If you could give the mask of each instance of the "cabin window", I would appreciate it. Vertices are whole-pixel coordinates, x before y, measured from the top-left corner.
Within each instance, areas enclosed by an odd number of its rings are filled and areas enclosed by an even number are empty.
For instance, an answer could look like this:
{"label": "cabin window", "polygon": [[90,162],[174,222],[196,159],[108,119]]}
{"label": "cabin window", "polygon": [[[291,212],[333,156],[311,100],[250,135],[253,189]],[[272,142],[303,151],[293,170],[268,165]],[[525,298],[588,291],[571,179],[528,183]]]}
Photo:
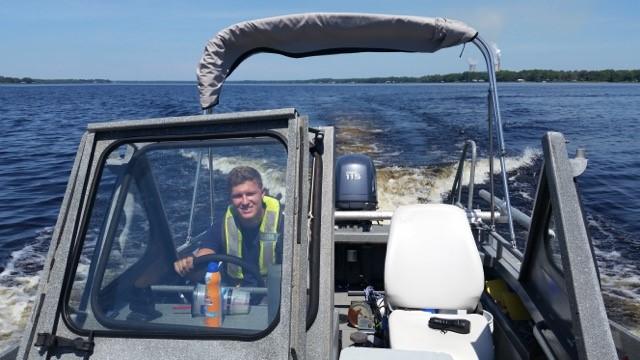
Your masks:
{"label": "cabin window", "polygon": [[[254,337],[264,333],[275,324],[279,312],[284,221],[283,214],[286,192],[287,150],[280,139],[270,136],[244,138],[159,142],[148,141],[122,144],[109,151],[103,159],[79,250],[75,254],[77,261],[67,291],[64,319],[77,331],[108,331],[179,335]],[[213,327],[206,319],[205,269],[210,262],[219,263],[221,279],[220,294],[222,323]],[[214,250],[216,254],[181,277],[173,267],[176,260],[201,252],[203,248]],[[233,185],[229,181],[233,168],[236,175]],[[229,257],[236,257],[241,262],[233,264]],[[253,177],[256,172],[260,175],[261,181]]]}

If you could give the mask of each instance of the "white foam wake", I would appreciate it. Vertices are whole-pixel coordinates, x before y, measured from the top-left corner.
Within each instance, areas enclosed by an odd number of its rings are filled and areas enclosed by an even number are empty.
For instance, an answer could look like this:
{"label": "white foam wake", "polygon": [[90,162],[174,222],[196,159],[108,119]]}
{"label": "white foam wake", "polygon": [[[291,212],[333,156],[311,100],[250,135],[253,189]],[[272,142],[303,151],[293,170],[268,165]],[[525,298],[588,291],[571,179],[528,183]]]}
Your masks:
{"label": "white foam wake", "polygon": [[[224,174],[228,174],[232,169],[240,165],[254,167],[261,175],[263,180],[263,184],[269,191],[271,195],[281,194],[285,199],[286,175],[284,166],[275,164],[267,159],[261,158],[238,156],[226,156],[222,157],[213,155],[212,160],[214,170],[217,170]],[[196,160],[200,155],[194,151],[183,151],[181,154],[182,156]],[[209,161],[205,155],[200,162],[203,169],[209,169]]]}
{"label": "white foam wake", "polygon": [[[420,203],[440,203],[450,191],[454,181],[458,164],[454,163],[448,165],[437,167],[383,167],[377,170],[378,200],[380,210],[392,210],[401,205]],[[505,165],[509,173],[520,168],[531,166],[541,154],[539,150],[528,148],[519,156],[505,158]],[[477,161],[474,179],[474,184],[481,184],[489,181],[489,159],[485,158]],[[469,161],[465,166],[462,183],[467,185],[469,181]],[[494,161],[494,174],[500,174],[500,163],[497,157]]]}
{"label": "white foam wake", "polygon": [[0,353],[19,342],[23,331],[29,318],[40,279],[40,271],[34,274],[24,274],[24,268],[31,268],[35,265],[42,266],[45,254],[38,251],[42,244],[50,239],[52,228],[46,228],[36,237],[36,243],[26,246],[22,249],[13,252],[5,268],[0,274]]}

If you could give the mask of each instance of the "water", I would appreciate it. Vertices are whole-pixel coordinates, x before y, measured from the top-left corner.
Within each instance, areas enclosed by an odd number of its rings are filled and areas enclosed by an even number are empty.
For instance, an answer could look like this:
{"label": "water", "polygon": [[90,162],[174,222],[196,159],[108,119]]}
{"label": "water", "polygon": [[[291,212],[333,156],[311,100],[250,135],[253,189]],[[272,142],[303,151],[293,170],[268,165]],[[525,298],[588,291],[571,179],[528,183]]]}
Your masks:
{"label": "water", "polygon": [[[188,115],[199,113],[196,88],[190,85],[76,85],[72,86],[0,86],[0,268],[0,350],[18,341],[30,313],[30,308],[80,137],[88,122]],[[590,165],[579,182],[601,274],[605,301],[609,316],[640,333],[640,161],[637,134],[640,130],[640,84],[499,84],[508,156],[507,162],[515,205],[530,213],[540,162],[540,138],[545,130],[561,131],[570,141],[568,147],[571,153],[578,147],[586,147]],[[338,153],[363,152],[372,156],[378,168],[379,195],[382,208],[390,209],[400,204],[441,200],[453,181],[455,165],[464,141],[471,138],[483,149],[486,144],[486,84],[435,84],[427,85],[229,85],[224,90],[218,112],[294,107],[311,118],[312,125],[336,125]],[[476,182],[481,185],[489,180],[487,155],[481,151]]]}

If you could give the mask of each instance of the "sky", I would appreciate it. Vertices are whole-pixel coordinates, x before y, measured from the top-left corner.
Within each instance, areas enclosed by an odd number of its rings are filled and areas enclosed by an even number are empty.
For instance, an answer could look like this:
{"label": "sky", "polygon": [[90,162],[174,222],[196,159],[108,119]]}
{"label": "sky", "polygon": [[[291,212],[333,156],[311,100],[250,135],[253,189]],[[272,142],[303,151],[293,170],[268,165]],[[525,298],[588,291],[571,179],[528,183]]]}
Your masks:
{"label": "sky", "polygon": [[[498,1],[378,1],[374,0],[272,1],[144,1],[140,0],[80,1],[14,1],[0,0],[0,75],[5,76],[50,79],[73,78],[100,78],[113,80],[168,81],[195,80],[195,69],[207,41],[220,30],[237,22],[265,17],[304,12],[359,12],[451,18],[462,21],[475,28],[485,40],[495,43],[501,51],[503,69],[513,70],[532,69],[574,70],[621,69],[639,69],[640,63],[640,0],[606,1],[574,0]],[[239,66],[228,80],[289,80],[323,78],[344,78],[382,76],[416,76],[467,71],[469,61],[477,61],[479,71],[482,57],[474,46],[467,46],[460,58],[461,47],[443,50],[435,54],[385,54],[375,53],[329,56],[301,59],[293,59],[271,54],[255,54]]]}

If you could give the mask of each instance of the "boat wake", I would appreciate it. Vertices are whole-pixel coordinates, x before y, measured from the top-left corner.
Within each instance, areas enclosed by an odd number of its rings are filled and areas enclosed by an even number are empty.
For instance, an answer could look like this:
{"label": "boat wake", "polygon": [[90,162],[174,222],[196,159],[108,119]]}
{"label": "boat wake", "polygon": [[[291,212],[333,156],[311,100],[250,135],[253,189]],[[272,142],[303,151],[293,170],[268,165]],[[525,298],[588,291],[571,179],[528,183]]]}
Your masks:
{"label": "boat wake", "polygon": [[26,246],[22,249],[12,252],[9,260],[0,274],[0,352],[18,343],[27,323],[38,287],[41,270],[46,256],[46,250],[50,241],[53,228],[47,227],[39,232],[32,244]]}
{"label": "boat wake", "polygon": [[630,254],[617,247],[633,238],[633,234],[628,234],[618,228],[613,228],[610,221],[588,214],[587,219],[594,247],[600,275],[603,297],[609,318],[621,324],[640,337],[640,270],[637,264],[637,260]]}
{"label": "boat wake", "polygon": [[[448,163],[443,165],[419,167],[399,167],[395,166],[387,167],[383,166],[378,168],[377,173],[378,196],[379,208],[383,210],[390,211],[401,205],[420,203],[441,203],[446,197],[450,191],[456,175],[457,163]],[[507,157],[505,161],[508,173],[513,173],[522,168],[530,167],[541,154],[539,150],[527,148],[521,155],[513,157]],[[489,182],[489,158],[478,159],[474,179],[474,184],[483,184]],[[467,185],[469,181],[469,162],[466,162],[462,182]],[[494,159],[494,175],[499,174],[500,164],[498,159]]]}
{"label": "boat wake", "polygon": [[[286,182],[286,176],[284,167],[280,164],[277,164],[265,158],[261,158],[242,156],[212,156],[213,168],[226,176],[233,168],[239,165],[251,166],[257,170],[262,176],[264,185],[269,191],[271,195],[281,194],[284,202]],[[197,152],[189,151],[183,151],[180,155],[197,161],[199,156]],[[209,169],[209,162],[206,156],[202,157],[200,165],[203,169]]]}

